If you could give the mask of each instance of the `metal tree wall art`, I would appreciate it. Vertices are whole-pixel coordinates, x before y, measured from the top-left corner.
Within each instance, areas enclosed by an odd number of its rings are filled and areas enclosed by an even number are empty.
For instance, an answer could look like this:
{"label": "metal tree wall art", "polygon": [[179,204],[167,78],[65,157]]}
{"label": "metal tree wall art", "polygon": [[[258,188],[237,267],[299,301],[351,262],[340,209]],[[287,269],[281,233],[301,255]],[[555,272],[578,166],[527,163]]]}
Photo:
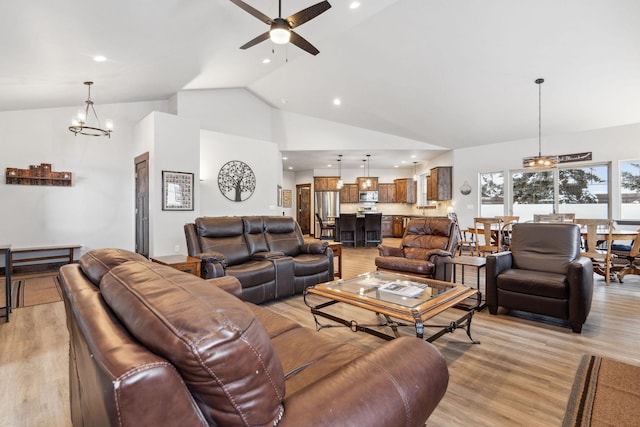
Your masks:
{"label": "metal tree wall art", "polygon": [[218,176],[218,185],[221,192],[227,199],[236,202],[240,202],[248,199],[254,193],[256,186],[256,177],[250,166],[241,161],[236,160],[225,163],[220,170]]}

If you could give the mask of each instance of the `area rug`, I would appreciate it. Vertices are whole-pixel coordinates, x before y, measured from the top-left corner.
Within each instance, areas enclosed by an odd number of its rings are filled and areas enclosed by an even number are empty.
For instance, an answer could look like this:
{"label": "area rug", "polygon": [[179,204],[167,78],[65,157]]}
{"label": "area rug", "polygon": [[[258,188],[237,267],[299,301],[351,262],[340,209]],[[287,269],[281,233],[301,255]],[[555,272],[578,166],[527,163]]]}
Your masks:
{"label": "area rug", "polygon": [[21,277],[13,281],[12,288],[12,299],[13,297],[12,307],[17,308],[62,301],[57,274],[50,274],[33,275]]}
{"label": "area rug", "polygon": [[591,355],[583,355],[577,371],[563,422],[563,427],[576,426],[584,427],[611,426],[619,427],[640,425],[640,367],[607,358]]}

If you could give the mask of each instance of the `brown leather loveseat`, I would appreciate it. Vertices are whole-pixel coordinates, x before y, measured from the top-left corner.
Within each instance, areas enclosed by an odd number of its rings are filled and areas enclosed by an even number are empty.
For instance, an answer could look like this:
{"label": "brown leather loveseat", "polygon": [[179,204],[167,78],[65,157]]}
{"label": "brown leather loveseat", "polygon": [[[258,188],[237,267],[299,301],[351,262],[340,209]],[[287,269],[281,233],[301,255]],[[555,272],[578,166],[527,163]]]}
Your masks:
{"label": "brown leather loveseat", "polygon": [[333,280],[333,251],[327,247],[327,242],[313,242],[305,243],[299,226],[293,218],[273,216],[246,216],[242,217],[202,217],[184,226],[189,256],[202,259],[202,276],[206,279],[228,275],[236,277],[240,281],[243,291],[243,299],[255,303],[261,303],[301,293],[308,286]]}
{"label": "brown leather loveseat", "polygon": [[119,249],[100,249],[86,253],[77,264],[66,265],[60,269],[60,280],[70,337],[70,408],[74,426],[319,426],[422,426],[446,391],[448,376],[446,363],[436,348],[417,338],[405,337],[386,343],[370,352],[300,325],[266,308],[242,301],[239,282],[233,276],[206,280],[147,260],[139,255]]}
{"label": "brown leather loveseat", "polygon": [[458,241],[458,233],[455,221],[447,217],[426,217],[411,219],[408,223],[399,248],[385,245],[378,246],[380,256],[375,258],[375,264],[378,270],[384,270],[392,272],[442,280],[450,281],[451,270],[450,265],[446,264],[446,260],[452,258]]}

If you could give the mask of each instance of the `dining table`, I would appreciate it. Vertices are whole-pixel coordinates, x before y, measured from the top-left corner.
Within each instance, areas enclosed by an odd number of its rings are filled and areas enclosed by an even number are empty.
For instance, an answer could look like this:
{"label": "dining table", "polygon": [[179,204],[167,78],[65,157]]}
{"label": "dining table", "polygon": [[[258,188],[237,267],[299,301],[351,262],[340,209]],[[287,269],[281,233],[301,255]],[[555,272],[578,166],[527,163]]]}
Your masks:
{"label": "dining table", "polygon": [[[639,231],[620,229],[612,229],[610,232],[608,227],[597,227],[596,234],[596,246],[600,246],[602,243],[607,242],[607,248],[609,248],[617,241],[631,241],[635,239]],[[608,250],[607,257],[610,264],[610,268],[609,279],[616,278],[618,272],[624,268],[624,266],[617,266],[613,264],[610,250]],[[594,272],[602,276],[606,276],[606,269],[600,265],[594,265]],[[588,235],[586,227],[581,227],[581,236],[586,241]]]}

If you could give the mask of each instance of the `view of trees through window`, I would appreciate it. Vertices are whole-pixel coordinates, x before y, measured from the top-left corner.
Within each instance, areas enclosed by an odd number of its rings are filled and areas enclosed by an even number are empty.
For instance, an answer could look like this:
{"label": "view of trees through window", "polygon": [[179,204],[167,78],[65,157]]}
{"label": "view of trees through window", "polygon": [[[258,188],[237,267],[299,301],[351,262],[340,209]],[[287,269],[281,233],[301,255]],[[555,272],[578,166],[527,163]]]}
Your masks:
{"label": "view of trees through window", "polygon": [[621,219],[636,219],[640,218],[640,160],[631,161],[621,162],[620,167],[621,174],[620,178],[621,194]]}
{"label": "view of trees through window", "polygon": [[[598,218],[606,218],[610,216],[609,166],[605,164],[582,167],[563,168],[543,171],[515,171],[510,174],[511,204],[511,213],[505,207],[505,181],[503,172],[484,173],[480,174],[481,197],[480,216],[488,216],[511,214],[520,216],[520,221],[532,220],[534,214],[565,213],[575,213],[577,217]],[[635,170],[635,176],[632,171],[627,175],[630,189],[634,188],[635,200],[640,200],[640,162],[630,168]],[[640,201],[634,204],[640,210]]]}

